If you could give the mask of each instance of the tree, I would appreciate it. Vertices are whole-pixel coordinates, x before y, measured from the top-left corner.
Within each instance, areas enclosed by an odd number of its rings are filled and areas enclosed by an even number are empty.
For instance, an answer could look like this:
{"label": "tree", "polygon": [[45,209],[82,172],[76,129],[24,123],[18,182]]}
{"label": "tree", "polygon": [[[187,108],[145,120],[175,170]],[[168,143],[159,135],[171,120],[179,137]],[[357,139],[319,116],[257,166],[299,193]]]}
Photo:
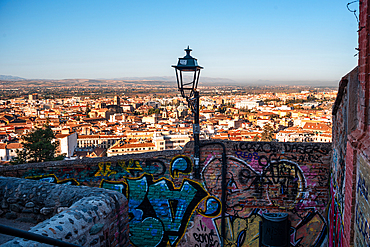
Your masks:
{"label": "tree", "polygon": [[257,135],[255,135],[253,139],[253,141],[259,141],[259,136]]}
{"label": "tree", "polygon": [[89,112],[91,112],[91,110],[87,105],[84,115],[86,115],[88,117],[89,116]]}
{"label": "tree", "polygon": [[218,111],[222,114],[224,114],[226,111],[227,107],[224,105],[220,105],[218,109]]}
{"label": "tree", "polygon": [[273,140],[273,128],[268,124],[266,124],[263,129],[263,131],[261,135],[261,141],[265,141],[270,142]]}
{"label": "tree", "polygon": [[156,108],[157,109],[151,108],[149,108],[147,114],[149,115],[156,114],[160,114],[161,110],[160,112],[160,109]]}
{"label": "tree", "polygon": [[55,157],[55,153],[57,146],[58,148],[58,143],[52,142],[55,136],[52,130],[47,125],[42,128],[38,128],[34,131],[29,133],[22,137],[23,143],[23,150],[16,151],[17,157],[10,163],[14,164],[18,164],[38,162],[42,162],[56,160],[62,160],[65,156],[59,156]]}

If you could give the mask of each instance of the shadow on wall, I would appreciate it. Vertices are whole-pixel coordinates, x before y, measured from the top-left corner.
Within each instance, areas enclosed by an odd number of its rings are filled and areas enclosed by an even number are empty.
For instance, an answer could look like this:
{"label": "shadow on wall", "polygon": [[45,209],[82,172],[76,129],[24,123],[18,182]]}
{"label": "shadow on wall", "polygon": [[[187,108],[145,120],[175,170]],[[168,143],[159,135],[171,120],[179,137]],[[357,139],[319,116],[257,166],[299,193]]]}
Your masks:
{"label": "shadow on wall", "polygon": [[[220,146],[209,146],[201,149],[201,180],[194,179],[192,158],[193,152],[193,143],[188,143],[182,151],[158,152],[99,159],[79,160],[73,163],[52,163],[0,169],[0,175],[42,180],[54,183],[65,183],[92,186],[118,191],[126,196],[129,202],[130,242],[135,246],[220,246],[221,222],[221,151]],[[290,242],[292,246],[318,246],[325,245],[327,238],[327,207],[329,200],[329,167],[331,151],[331,143],[290,143],[238,142],[224,141],[227,148],[227,202],[225,206],[226,212],[226,246],[258,246],[259,238],[259,224],[263,212],[287,212],[292,223]]]}

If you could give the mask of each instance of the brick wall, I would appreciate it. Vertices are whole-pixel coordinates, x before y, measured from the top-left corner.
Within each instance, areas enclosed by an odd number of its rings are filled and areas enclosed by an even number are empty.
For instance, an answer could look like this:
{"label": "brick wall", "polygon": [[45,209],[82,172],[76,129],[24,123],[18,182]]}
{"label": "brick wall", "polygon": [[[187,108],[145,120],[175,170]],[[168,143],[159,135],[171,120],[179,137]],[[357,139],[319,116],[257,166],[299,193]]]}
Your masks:
{"label": "brick wall", "polygon": [[[329,242],[329,246],[366,246],[370,244],[370,232],[368,222],[370,222],[369,207],[366,196],[367,187],[370,182],[370,178],[367,171],[370,170],[370,154],[369,97],[370,49],[369,42],[370,26],[369,19],[370,13],[369,4],[369,0],[359,0],[360,14],[359,19],[360,19],[358,35],[359,49],[358,72],[355,70],[342,78],[339,87],[338,96],[333,109],[333,153],[331,183],[332,209],[338,209],[337,213],[333,211],[329,214],[330,235],[335,236]],[[338,176],[338,166],[343,172],[344,176]],[[342,113],[348,112],[347,116]]]}
{"label": "brick wall", "polygon": [[[258,246],[259,223],[263,212],[287,212],[292,225],[290,239],[292,246],[324,246],[327,242],[327,206],[329,202],[329,172],[332,146],[328,143],[315,143],[237,142],[225,141],[227,162],[226,184],[222,184],[222,166],[221,157],[223,150],[221,146],[202,141],[200,162],[201,168],[200,179],[195,179],[192,160],[193,154],[193,143],[188,143],[182,151],[169,151],[62,162],[50,162],[12,167],[0,168],[0,175],[42,180],[60,184],[65,183],[98,187],[117,191],[124,194],[128,199],[130,220],[130,242],[134,246],[221,246],[221,211],[223,206],[226,214],[225,222],[226,228],[225,245],[248,246]],[[226,203],[222,205],[221,199],[223,187],[226,194]]]}

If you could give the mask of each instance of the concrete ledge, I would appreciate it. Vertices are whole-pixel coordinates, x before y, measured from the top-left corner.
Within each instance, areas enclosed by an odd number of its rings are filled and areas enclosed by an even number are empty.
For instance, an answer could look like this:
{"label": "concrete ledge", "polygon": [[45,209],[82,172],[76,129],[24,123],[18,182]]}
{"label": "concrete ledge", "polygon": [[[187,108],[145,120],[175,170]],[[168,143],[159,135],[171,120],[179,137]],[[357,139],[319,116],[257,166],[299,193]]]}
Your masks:
{"label": "concrete ledge", "polygon": [[[96,164],[100,162],[116,162],[120,160],[127,159],[140,159],[151,158],[154,156],[174,156],[182,154],[184,150],[166,150],[162,151],[158,151],[142,153],[121,155],[109,157],[86,158],[73,160],[50,161],[38,163],[30,163],[0,167],[0,174],[9,171],[15,171],[25,169],[27,169],[31,167],[35,169],[41,168],[60,167],[71,167],[75,165],[81,165]],[[184,148],[192,148],[193,146],[192,142],[188,142]]]}
{"label": "concrete ledge", "polygon": [[[78,186],[53,184],[31,180],[15,178],[8,178],[0,177],[0,216],[10,219],[26,219],[30,222],[42,222],[31,228],[31,232],[61,240],[83,246],[129,246],[128,207],[128,202],[122,193],[104,189]],[[20,238],[16,238],[0,246],[49,246],[37,242],[24,240]]]}

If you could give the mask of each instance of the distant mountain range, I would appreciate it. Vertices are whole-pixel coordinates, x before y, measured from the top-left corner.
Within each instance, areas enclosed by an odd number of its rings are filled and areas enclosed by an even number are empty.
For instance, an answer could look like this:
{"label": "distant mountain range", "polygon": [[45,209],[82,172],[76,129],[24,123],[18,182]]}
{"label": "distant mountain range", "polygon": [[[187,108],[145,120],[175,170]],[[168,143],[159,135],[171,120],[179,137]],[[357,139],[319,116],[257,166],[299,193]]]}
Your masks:
{"label": "distant mountain range", "polygon": [[[154,77],[124,77],[120,78],[106,79],[107,80],[114,80],[133,81],[171,81],[175,82],[176,79],[175,76],[156,76]],[[202,75],[200,78],[200,82],[209,83],[219,83],[236,84],[237,82],[233,80],[225,78],[220,78],[202,77]],[[190,76],[185,76],[184,79],[186,80],[190,80],[193,78]]]}
{"label": "distant mountain range", "polygon": [[26,80],[25,78],[17,77],[18,76],[4,75],[0,75],[0,80],[13,81]]}
{"label": "distant mountain range", "polygon": [[[33,87],[48,86],[54,87],[55,86],[110,86],[141,85],[151,85],[176,86],[176,80],[175,76],[171,76],[139,77],[126,77],[107,79],[109,78],[89,79],[27,79],[15,76],[7,75],[0,75],[0,81],[3,81],[0,85],[4,87],[15,86],[29,86]],[[246,86],[250,85],[255,86],[280,86],[278,85],[287,86],[300,86],[323,87],[338,87],[338,81],[310,81],[306,80],[296,81],[283,81],[261,80],[253,81],[249,80],[241,81],[237,81],[225,78],[200,77],[200,86]],[[189,83],[193,78],[189,76],[185,76],[184,80]],[[9,85],[5,81],[12,81],[13,83]]]}

